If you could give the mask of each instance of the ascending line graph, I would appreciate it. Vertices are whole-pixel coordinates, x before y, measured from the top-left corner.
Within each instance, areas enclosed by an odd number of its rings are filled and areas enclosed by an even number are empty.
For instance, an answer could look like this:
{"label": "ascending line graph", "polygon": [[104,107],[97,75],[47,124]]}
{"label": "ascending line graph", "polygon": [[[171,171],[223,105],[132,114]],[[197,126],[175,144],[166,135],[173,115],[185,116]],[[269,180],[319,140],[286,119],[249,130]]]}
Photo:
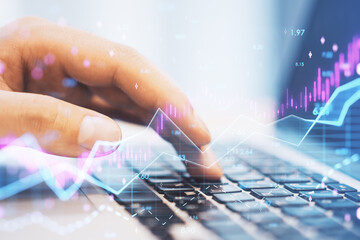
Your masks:
{"label": "ascending line graph", "polygon": [[[157,110],[150,122],[144,131],[149,130],[154,120],[159,116],[163,116],[168,121],[193,145],[195,149],[201,153],[205,153],[225,135],[229,132],[233,132],[234,128],[245,120],[249,121],[256,125],[256,129],[246,133],[243,139],[228,148],[226,152],[217,158],[217,162],[223,159],[236,148],[256,134],[263,135],[299,147],[316,124],[322,124],[336,126],[342,126],[346,116],[351,106],[360,99],[360,77],[352,81],[337,88],[331,96],[329,100],[321,110],[315,120],[306,119],[293,115],[288,116],[267,124],[260,123],[242,115],[238,117],[229,125],[224,130],[206,149],[202,150],[197,147],[193,142],[171,119],[167,114],[160,109]],[[137,178],[136,175],[119,189],[114,189],[106,184],[91,176],[88,172],[95,158],[96,154],[100,148],[112,147],[116,147],[132,139],[143,136],[143,131],[131,137],[117,142],[97,141],[85,161],[83,167],[79,169],[67,163],[63,163],[56,165],[56,169],[51,171],[47,168],[42,168],[37,172],[13,182],[0,188],[0,200],[5,199],[34,186],[40,183],[45,182],[54,193],[62,200],[69,200],[73,194],[78,191],[84,181],[90,182],[116,195],[119,194]],[[305,132],[299,141],[291,142],[267,133],[266,129],[272,127],[277,124],[287,121],[293,121],[295,120],[309,124]],[[65,171],[71,173],[77,176],[73,184],[66,188],[57,187],[55,179],[57,175]],[[138,174],[142,173],[156,161],[165,155],[181,160],[183,160],[202,167],[208,168],[213,165],[206,166],[190,160],[181,158],[177,155],[162,152],[152,159]],[[36,138],[28,134],[18,138],[25,144],[37,150],[41,150]],[[9,146],[0,150],[0,160],[9,156]],[[43,164],[42,159],[38,162]]]}

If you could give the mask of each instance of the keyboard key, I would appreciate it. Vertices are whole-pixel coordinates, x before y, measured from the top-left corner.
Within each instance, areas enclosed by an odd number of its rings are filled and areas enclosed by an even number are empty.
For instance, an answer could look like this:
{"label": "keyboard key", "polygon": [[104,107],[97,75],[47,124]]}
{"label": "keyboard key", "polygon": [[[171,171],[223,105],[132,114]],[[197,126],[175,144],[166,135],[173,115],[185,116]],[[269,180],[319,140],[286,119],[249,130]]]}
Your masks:
{"label": "keyboard key", "polygon": [[278,167],[260,167],[256,169],[262,173],[262,174],[267,175],[280,175],[291,174],[296,172],[296,169],[294,167],[290,166],[282,166]]}
{"label": "keyboard key", "polygon": [[240,234],[242,235],[237,235],[230,232],[229,231],[226,235],[222,235],[221,238],[223,240],[238,240],[240,239],[253,240],[254,238],[246,233]]}
{"label": "keyboard key", "polygon": [[240,239],[246,239],[242,237],[246,237],[248,236],[246,232],[238,225],[230,220],[231,221],[216,221],[204,222],[204,225],[211,230],[216,233],[221,237],[224,239],[222,236],[229,236],[227,235],[237,236],[239,240]]}
{"label": "keyboard key", "polygon": [[150,178],[146,180],[150,185],[165,184],[182,183],[183,181],[179,178],[174,177],[170,178],[154,178],[150,177]]}
{"label": "keyboard key", "polygon": [[309,191],[324,190],[326,189],[325,186],[321,186],[321,184],[320,183],[310,182],[308,183],[301,183],[285,184],[284,187],[292,192],[299,193],[297,192],[304,191]]}
{"label": "keyboard key", "polygon": [[339,193],[354,192],[358,191],[356,189],[349,186],[345,184],[335,183],[333,184],[328,184],[328,187],[333,190],[337,190],[338,192]]}
{"label": "keyboard key", "polygon": [[323,211],[318,208],[314,207],[307,206],[305,207],[286,207],[282,208],[282,211],[286,214],[294,217],[301,218],[319,217],[323,217],[326,215],[324,215]]}
{"label": "keyboard key", "polygon": [[245,219],[258,225],[258,224],[273,223],[278,223],[282,222],[282,219],[278,216],[275,214],[271,212],[258,212],[256,213],[242,213],[241,216]]}
{"label": "keyboard key", "polygon": [[205,186],[201,187],[201,189],[205,194],[209,195],[223,193],[230,193],[239,192],[243,191],[239,188],[235,186],[231,185],[208,185],[210,186]]}
{"label": "keyboard key", "polygon": [[212,221],[224,221],[229,220],[229,219],[228,215],[227,215],[218,209],[217,208],[215,209],[209,209],[211,210],[201,212],[197,215],[199,220],[203,222],[203,221],[207,222]]}
{"label": "keyboard key", "polygon": [[239,182],[239,187],[246,191],[249,191],[253,189],[259,189],[274,188],[278,186],[279,185],[271,181],[258,181],[256,182],[250,181],[246,182]]}
{"label": "keyboard key", "polygon": [[190,182],[190,181],[194,181],[191,175],[187,172],[181,172],[180,174],[182,178],[183,178]]}
{"label": "keyboard key", "polygon": [[253,197],[246,193],[242,192],[238,192],[239,193],[216,194],[213,195],[214,200],[220,202],[220,203],[235,202],[252,201],[256,200]]}
{"label": "keyboard key", "polygon": [[309,226],[321,231],[331,229],[336,229],[343,228],[341,225],[332,219],[327,217],[325,218],[308,218],[300,219],[301,223],[307,226]]}
{"label": "keyboard key", "polygon": [[179,191],[183,192],[188,191],[193,191],[194,189],[190,185],[182,183],[176,183],[174,184],[170,184],[156,185],[155,188],[159,193],[170,192]]}
{"label": "keyboard key", "polygon": [[275,182],[280,184],[289,183],[303,183],[310,182],[310,178],[309,177],[305,175],[294,174],[292,175],[270,175],[270,178]]}
{"label": "keyboard key", "polygon": [[327,199],[339,199],[343,198],[341,195],[329,190],[323,190],[321,191],[317,191],[301,192],[300,191],[299,196],[309,201]]}
{"label": "keyboard key", "polygon": [[166,233],[168,229],[171,224],[179,223],[183,223],[183,221],[174,214],[170,214],[166,216],[162,216],[156,215],[154,213],[144,217],[140,217],[138,218],[140,222],[148,228],[152,229],[151,230],[155,235],[164,234]]}
{"label": "keyboard key", "polygon": [[246,160],[247,163],[255,168],[259,168],[274,167],[285,167],[290,165],[282,160],[277,159],[273,158],[258,158],[260,159],[256,159]]}
{"label": "keyboard key", "polygon": [[339,239],[354,240],[358,240],[359,238],[359,236],[357,236],[353,233],[344,228],[342,229],[329,229],[325,231],[321,231],[317,237],[316,235],[316,239]]}
{"label": "keyboard key", "polygon": [[242,164],[238,164],[234,166],[229,168],[224,169],[224,173],[227,174],[243,174],[247,173],[252,170],[248,167]]}
{"label": "keyboard key", "polygon": [[316,204],[325,209],[332,210],[347,209],[351,209],[358,208],[359,206],[359,205],[350,200],[346,199],[328,199],[324,200],[315,200]]}
{"label": "keyboard key", "polygon": [[283,207],[287,207],[292,206],[290,207],[303,206],[307,206],[308,204],[309,203],[305,200],[296,196],[290,196],[286,197],[279,197],[265,198],[266,203],[270,204],[271,206],[276,207],[282,208]]}
{"label": "keyboard key", "polygon": [[142,192],[125,193],[121,193],[118,195],[114,196],[114,200],[120,203],[121,204],[140,203],[146,203],[161,202],[161,199],[154,193],[149,190],[150,191]]}
{"label": "keyboard key", "polygon": [[183,203],[184,204],[177,204],[177,205],[180,209],[185,211],[188,212],[189,215],[196,215],[200,213],[201,212],[205,212],[209,211],[213,209],[217,209],[217,207],[213,204],[210,202],[206,200],[204,200],[202,201],[197,203],[192,201]]}
{"label": "keyboard key", "polygon": [[174,176],[174,173],[168,170],[156,170],[158,171],[152,170],[146,170],[142,172],[141,171],[140,175],[147,175],[152,178],[167,178],[171,177],[170,178]]}
{"label": "keyboard key", "polygon": [[202,188],[206,188],[208,186],[212,186],[216,185],[217,186],[228,185],[228,183],[226,182],[221,181],[215,182],[207,182],[203,181],[205,182],[195,181],[193,178],[191,183],[193,186]]}
{"label": "keyboard key", "polygon": [[292,227],[284,223],[269,223],[265,224],[259,225],[259,227],[273,235],[276,239],[289,239],[289,236],[291,236],[291,239],[294,240],[303,240],[307,239],[305,238],[296,230]]}
{"label": "keyboard key", "polygon": [[345,197],[351,200],[356,202],[360,202],[360,192],[347,192],[346,194],[345,192]]}
{"label": "keyboard key", "polygon": [[227,203],[226,206],[231,210],[238,213],[260,212],[262,212],[269,211],[266,205],[260,202],[250,201],[252,202],[237,202]]}
{"label": "keyboard key", "polygon": [[293,196],[293,193],[292,193],[285,189],[279,188],[275,188],[277,189],[255,189],[251,190],[251,194],[256,197],[260,199],[264,198],[277,197],[282,197]]}
{"label": "keyboard key", "polygon": [[230,181],[234,182],[251,181],[257,181],[264,180],[264,176],[258,173],[252,172],[245,174],[225,174],[225,175]]}
{"label": "keyboard key", "polygon": [[206,198],[198,192],[197,191],[183,192],[178,192],[174,191],[176,192],[165,192],[164,197],[170,201],[173,202],[185,201],[183,202],[190,201],[196,199],[201,200]]}
{"label": "keyboard key", "polygon": [[183,221],[174,214],[174,213],[166,204],[162,203],[158,203],[148,204],[149,203],[142,204],[136,203],[134,204],[130,204],[125,207],[125,208],[130,214],[139,218],[155,218],[156,216],[158,223],[155,225],[159,225],[165,222],[167,223],[165,224],[174,223],[182,223]]}
{"label": "keyboard key", "polygon": [[333,183],[337,183],[339,182],[335,180],[326,176],[324,176],[320,174],[313,174],[311,175],[310,175],[314,181],[321,183],[322,182],[326,184]]}

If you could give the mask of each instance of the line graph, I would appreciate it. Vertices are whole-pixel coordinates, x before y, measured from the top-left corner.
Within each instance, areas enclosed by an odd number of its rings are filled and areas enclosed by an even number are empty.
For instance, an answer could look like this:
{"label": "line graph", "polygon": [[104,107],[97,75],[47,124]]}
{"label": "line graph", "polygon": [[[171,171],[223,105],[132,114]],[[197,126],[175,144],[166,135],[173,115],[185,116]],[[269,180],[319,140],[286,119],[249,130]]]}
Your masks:
{"label": "line graph", "polygon": [[[254,135],[258,134],[278,140],[299,147],[304,140],[316,124],[323,124],[335,126],[341,126],[351,106],[360,99],[360,77],[348,83],[343,85],[336,89],[320,112],[315,120],[306,119],[293,115],[288,116],[267,124],[263,124],[247,117],[242,115],[238,117],[230,124],[223,131],[206,149],[202,150],[196,146],[193,142],[171,119],[167,114],[160,109],[157,110],[150,122],[144,131],[148,131],[152,123],[157,116],[162,115],[167,120],[173,124],[176,129],[192,144],[197,151],[204,153],[219,141],[220,137],[226,134],[226,132],[232,130],[235,124],[245,119],[253,122],[259,128],[247,134],[243,139],[232,146],[223,154],[217,158],[217,162],[223,160],[227,155]],[[52,172],[48,169],[43,167],[37,172],[0,188],[0,200],[5,199],[34,186],[44,181],[54,193],[62,200],[68,200],[72,195],[78,191],[84,181],[87,181],[100,187],[116,195],[120,194],[124,189],[136,179],[136,176],[129,181],[121,189],[114,189],[88,174],[88,171],[94,160],[97,152],[100,147],[115,147],[131,139],[142,136],[143,132],[117,142],[97,141],[86,159],[84,166],[80,170],[68,164],[64,163],[56,166],[56,170]],[[280,138],[264,133],[266,128],[285,121],[293,119],[311,124],[299,142],[290,142]],[[73,183],[67,188],[60,188],[56,185],[55,176],[65,171],[74,174],[77,176]],[[41,149],[35,137],[27,133],[18,139],[37,150]],[[171,154],[166,152],[162,152],[149,162],[138,174],[142,173],[161,157],[165,155],[172,157],[172,158],[190,162],[190,160],[181,158],[177,155]],[[9,146],[0,150],[0,159],[9,156]],[[213,165],[205,166],[196,162],[191,163],[207,169]],[[334,104],[341,106],[339,111],[333,111]],[[37,162],[44,164],[42,159]]]}

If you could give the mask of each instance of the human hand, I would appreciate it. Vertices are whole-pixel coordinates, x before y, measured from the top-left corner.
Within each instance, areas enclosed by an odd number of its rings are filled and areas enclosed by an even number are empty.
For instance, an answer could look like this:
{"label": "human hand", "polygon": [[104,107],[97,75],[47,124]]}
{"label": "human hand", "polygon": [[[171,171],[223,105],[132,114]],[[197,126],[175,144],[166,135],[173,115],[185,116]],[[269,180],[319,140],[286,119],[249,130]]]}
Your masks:
{"label": "human hand", "polygon": [[[50,153],[67,156],[79,156],[82,152],[91,150],[96,140],[117,141],[121,139],[121,129],[110,117],[147,125],[158,108],[164,109],[167,104],[171,104],[180,112],[188,112],[181,119],[170,116],[171,120],[200,148],[210,142],[210,134],[202,121],[194,112],[187,98],[168,77],[132,48],[112,42],[86,32],[58,25],[43,19],[32,17],[27,17],[18,20],[0,29],[0,116],[1,120],[0,137],[11,135],[20,136],[27,132],[34,135],[43,149]],[[204,176],[211,179],[220,179],[222,172],[211,150],[199,155],[197,163],[211,167],[205,168],[189,163],[187,165],[189,172],[195,176]],[[60,133],[58,137],[52,141],[43,136],[52,131]],[[175,146],[180,155],[181,151],[169,135],[165,133],[161,135]],[[141,74],[142,70],[146,70],[146,74]]]}

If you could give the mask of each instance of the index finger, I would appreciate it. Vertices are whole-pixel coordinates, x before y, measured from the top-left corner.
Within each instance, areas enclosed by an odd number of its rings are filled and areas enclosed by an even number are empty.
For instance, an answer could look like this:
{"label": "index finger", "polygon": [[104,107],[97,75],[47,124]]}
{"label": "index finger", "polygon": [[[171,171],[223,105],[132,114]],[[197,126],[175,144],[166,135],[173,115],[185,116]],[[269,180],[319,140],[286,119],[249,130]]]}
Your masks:
{"label": "index finger", "polygon": [[124,92],[137,104],[142,108],[152,114],[159,108],[163,110],[178,127],[198,146],[202,146],[210,142],[210,135],[205,125],[200,118],[196,116],[192,107],[188,100],[175,84],[160,70],[152,64],[144,57],[132,48],[115,43],[89,33],[68,27],[61,27],[49,21],[33,18],[30,22],[28,18],[26,24],[30,30],[30,37],[23,40],[22,49],[23,58],[29,63],[42,59],[48,54],[52,54],[55,56],[57,65],[49,66],[49,68],[56,66],[62,68],[65,74],[74,78],[78,81],[89,86],[115,86],[119,88]]}

